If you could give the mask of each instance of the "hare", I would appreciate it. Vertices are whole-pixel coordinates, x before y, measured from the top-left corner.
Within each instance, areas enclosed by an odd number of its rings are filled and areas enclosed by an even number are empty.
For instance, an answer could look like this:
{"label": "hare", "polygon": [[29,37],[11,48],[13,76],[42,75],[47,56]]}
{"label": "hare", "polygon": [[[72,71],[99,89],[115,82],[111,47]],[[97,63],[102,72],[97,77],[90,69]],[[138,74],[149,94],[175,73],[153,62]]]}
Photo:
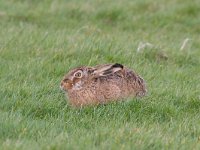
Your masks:
{"label": "hare", "polygon": [[72,70],[65,76],[61,82],[60,87],[63,90],[68,94],[69,99],[69,103],[73,106],[79,107],[89,105],[95,105],[109,103],[107,102],[122,100],[130,97],[134,97],[138,96],[141,97],[145,95],[147,91],[145,81],[138,75],[135,72],[120,64],[116,63],[117,64],[108,64],[100,65],[93,67],[89,67],[85,66],[76,68]]}

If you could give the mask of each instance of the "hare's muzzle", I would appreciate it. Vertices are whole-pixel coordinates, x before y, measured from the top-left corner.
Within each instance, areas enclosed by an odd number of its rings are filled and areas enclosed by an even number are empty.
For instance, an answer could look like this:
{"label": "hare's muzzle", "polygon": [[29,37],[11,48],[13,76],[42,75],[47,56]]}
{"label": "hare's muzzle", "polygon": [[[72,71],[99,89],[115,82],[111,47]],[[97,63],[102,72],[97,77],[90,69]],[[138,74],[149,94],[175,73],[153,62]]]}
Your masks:
{"label": "hare's muzzle", "polygon": [[61,90],[66,91],[72,88],[73,86],[73,85],[72,81],[68,80],[69,79],[65,79],[61,81],[60,88]]}

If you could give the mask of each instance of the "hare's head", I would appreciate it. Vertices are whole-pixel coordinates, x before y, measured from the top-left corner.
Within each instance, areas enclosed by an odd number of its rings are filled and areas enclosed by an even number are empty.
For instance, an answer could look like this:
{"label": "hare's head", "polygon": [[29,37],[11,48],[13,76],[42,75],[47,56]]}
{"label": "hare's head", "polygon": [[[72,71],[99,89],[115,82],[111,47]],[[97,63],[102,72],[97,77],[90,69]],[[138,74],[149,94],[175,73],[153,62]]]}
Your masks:
{"label": "hare's head", "polygon": [[76,68],[70,71],[69,72],[68,74],[64,76],[63,80],[61,82],[60,86],[62,90],[67,91],[72,89],[76,90],[77,89],[81,89],[83,84],[87,81],[89,74],[91,74],[94,69],[89,67],[79,67],[77,68]]}
{"label": "hare's head", "polygon": [[72,89],[73,90],[77,90],[81,89],[84,85],[91,81],[92,79],[101,77],[102,76],[107,76],[115,72],[120,71],[123,69],[123,66],[119,64],[107,64],[109,65],[105,65],[94,67],[79,67],[72,70],[65,76],[61,82],[60,86],[62,90],[67,91]]}

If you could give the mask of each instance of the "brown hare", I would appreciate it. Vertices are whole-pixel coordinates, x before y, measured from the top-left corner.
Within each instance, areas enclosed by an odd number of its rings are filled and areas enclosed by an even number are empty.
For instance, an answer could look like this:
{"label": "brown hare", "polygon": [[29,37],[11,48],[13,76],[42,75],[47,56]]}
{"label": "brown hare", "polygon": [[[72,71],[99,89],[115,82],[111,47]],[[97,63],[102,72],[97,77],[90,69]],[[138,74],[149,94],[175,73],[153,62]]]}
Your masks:
{"label": "brown hare", "polygon": [[82,106],[91,105],[104,104],[113,101],[121,100],[125,99],[129,97],[134,97],[138,96],[140,97],[144,96],[147,92],[145,82],[142,78],[133,71],[122,65],[117,63],[115,64],[110,64],[100,65],[93,67],[79,67],[72,70],[66,75],[61,82],[60,87],[63,90],[68,94],[70,104],[78,107]]}

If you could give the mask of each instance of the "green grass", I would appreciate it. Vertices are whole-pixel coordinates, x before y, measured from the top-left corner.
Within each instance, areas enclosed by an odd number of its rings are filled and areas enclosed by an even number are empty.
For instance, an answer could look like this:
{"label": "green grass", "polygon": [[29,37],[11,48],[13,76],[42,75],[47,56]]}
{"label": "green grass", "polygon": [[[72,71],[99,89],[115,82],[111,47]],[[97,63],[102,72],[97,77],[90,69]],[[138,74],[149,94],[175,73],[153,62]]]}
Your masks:
{"label": "green grass", "polygon": [[[146,0],[142,1],[138,0],[133,1],[129,0],[105,0],[99,1],[89,0],[85,1],[59,0],[55,1],[47,0],[9,0],[0,2],[0,149],[73,149],[186,149],[200,149],[200,47],[200,8],[199,1],[177,0],[160,1]],[[59,84],[64,74],[71,68],[82,65],[92,65],[116,62],[121,63],[137,71],[146,81],[148,86],[148,95],[142,99],[134,99],[126,102],[114,103],[108,105],[78,109],[71,108],[66,101],[66,96],[59,90]],[[151,43],[153,46],[147,46],[136,52],[140,43]],[[183,50],[179,50],[186,38],[190,39]]]}

